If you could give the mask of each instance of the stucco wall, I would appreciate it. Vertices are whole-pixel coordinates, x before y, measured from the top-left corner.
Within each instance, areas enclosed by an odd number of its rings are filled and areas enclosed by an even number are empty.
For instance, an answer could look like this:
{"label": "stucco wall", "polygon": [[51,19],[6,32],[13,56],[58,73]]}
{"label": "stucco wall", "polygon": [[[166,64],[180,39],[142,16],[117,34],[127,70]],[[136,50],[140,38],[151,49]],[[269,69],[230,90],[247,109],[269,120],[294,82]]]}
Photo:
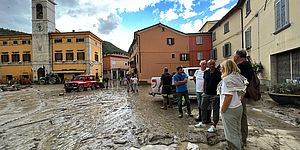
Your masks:
{"label": "stucco wall", "polygon": [[[160,76],[164,67],[169,67],[170,72],[175,71],[177,66],[183,65],[184,66],[188,66],[190,61],[180,61],[180,53],[189,53],[188,48],[188,37],[183,34],[176,32],[165,27],[162,30],[162,26],[158,26],[139,33],[139,43],[140,52],[137,53],[140,55],[138,62],[142,64],[137,64],[141,72],[139,72],[139,77],[141,81],[148,81],[149,83],[151,77],[156,76]],[[167,45],[167,38],[174,38],[174,45]],[[175,58],[172,58],[172,54],[175,54]]]}
{"label": "stucco wall", "polygon": [[[238,10],[228,18],[221,24],[214,29],[213,31],[216,32],[216,39],[217,40],[213,41],[213,48],[217,48],[217,58],[216,63],[219,64],[223,62],[224,60],[232,58],[232,56],[237,49],[241,49],[242,47],[242,38],[241,19],[241,14],[240,10]],[[231,56],[229,57],[224,58],[223,55],[223,46],[230,41],[231,45]],[[229,32],[225,34],[224,33],[224,24],[227,22],[229,22]]]}

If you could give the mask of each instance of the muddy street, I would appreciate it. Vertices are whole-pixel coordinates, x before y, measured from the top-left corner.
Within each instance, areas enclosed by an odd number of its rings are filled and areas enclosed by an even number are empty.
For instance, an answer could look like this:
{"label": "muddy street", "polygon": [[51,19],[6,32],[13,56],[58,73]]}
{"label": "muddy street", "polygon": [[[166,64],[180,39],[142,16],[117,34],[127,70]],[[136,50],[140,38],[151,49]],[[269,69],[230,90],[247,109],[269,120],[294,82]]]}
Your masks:
{"label": "muddy street", "polygon": [[[217,133],[208,133],[206,128],[202,129],[194,128],[195,122],[193,118],[186,115],[182,118],[177,118],[178,114],[176,106],[167,110],[160,109],[162,102],[160,96],[153,97],[149,95],[150,86],[140,86],[139,93],[131,93],[127,94],[125,87],[115,85],[113,88],[100,90],[65,93],[62,85],[34,85],[33,88],[24,89],[20,91],[4,92],[0,92],[0,149],[8,150],[15,149],[95,149],[133,149],[184,149],[188,148],[213,149],[221,149],[225,141],[222,125],[220,120]],[[299,107],[291,106],[279,106],[271,100],[264,94],[263,101],[252,103],[248,105],[249,123],[249,140],[246,149],[268,149],[272,150],[287,149],[295,150],[300,148],[300,127],[299,123],[300,113]],[[196,106],[196,100],[192,100],[192,112],[196,118],[197,113]]]}

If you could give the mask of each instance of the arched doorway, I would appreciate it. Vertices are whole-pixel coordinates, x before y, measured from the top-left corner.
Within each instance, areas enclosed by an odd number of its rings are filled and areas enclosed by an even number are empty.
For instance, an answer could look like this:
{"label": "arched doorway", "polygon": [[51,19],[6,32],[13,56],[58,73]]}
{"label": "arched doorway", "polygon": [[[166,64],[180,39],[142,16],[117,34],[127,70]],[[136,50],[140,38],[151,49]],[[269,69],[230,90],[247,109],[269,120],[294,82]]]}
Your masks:
{"label": "arched doorway", "polygon": [[37,70],[38,80],[42,77],[45,77],[45,69],[44,68],[40,68]]}

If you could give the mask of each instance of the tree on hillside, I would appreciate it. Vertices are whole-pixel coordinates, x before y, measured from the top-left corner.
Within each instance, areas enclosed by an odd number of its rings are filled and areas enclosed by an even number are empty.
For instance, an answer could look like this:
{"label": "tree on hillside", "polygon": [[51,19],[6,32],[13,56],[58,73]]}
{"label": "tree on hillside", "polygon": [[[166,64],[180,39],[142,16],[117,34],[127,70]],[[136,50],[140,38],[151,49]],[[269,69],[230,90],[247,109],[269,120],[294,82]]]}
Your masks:
{"label": "tree on hillside", "polygon": [[24,34],[28,34],[26,33],[22,32],[8,29],[2,28],[0,28],[0,35],[11,35]]}
{"label": "tree on hillside", "polygon": [[103,41],[102,47],[103,49],[103,55],[106,54],[117,53],[126,54],[127,56],[127,52],[117,47],[113,44],[107,41]]}

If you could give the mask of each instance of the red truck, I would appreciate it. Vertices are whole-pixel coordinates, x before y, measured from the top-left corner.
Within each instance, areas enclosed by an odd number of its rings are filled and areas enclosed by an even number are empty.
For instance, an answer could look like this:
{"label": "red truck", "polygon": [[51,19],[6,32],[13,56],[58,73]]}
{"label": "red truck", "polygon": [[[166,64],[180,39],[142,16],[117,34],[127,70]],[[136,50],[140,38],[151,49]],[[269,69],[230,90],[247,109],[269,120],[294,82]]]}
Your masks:
{"label": "red truck", "polygon": [[75,90],[81,92],[85,90],[87,90],[87,88],[91,88],[91,90],[95,90],[97,87],[96,76],[94,75],[79,75],[75,77],[71,80],[72,81],[66,82],[64,83],[64,87],[66,92],[72,92],[70,91]]}

